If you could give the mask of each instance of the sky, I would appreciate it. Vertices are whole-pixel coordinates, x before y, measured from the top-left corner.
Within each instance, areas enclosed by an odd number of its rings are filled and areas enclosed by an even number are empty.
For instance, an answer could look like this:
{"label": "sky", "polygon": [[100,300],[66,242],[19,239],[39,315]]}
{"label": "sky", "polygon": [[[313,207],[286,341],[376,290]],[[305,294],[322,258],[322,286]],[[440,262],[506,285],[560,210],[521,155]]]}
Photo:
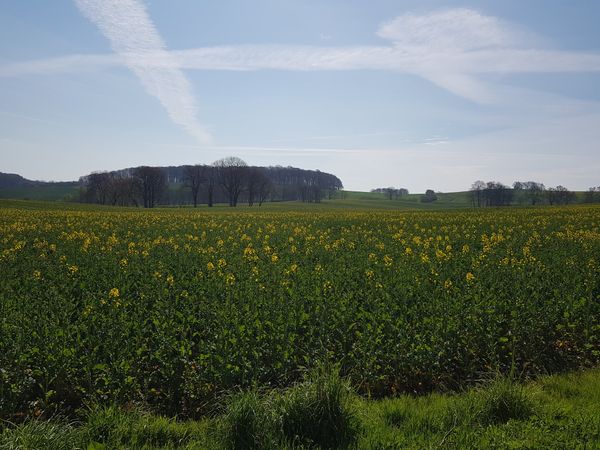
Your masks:
{"label": "sky", "polygon": [[467,190],[475,180],[534,181],[581,191],[600,184],[600,2],[594,0],[482,0],[478,1],[390,0],[54,0],[20,0],[0,3],[0,172],[18,173],[30,179],[65,181],[96,171],[146,165],[208,164],[224,156],[237,155],[251,165],[277,165],[316,169],[336,174],[350,191],[389,186],[403,187],[412,192]]}

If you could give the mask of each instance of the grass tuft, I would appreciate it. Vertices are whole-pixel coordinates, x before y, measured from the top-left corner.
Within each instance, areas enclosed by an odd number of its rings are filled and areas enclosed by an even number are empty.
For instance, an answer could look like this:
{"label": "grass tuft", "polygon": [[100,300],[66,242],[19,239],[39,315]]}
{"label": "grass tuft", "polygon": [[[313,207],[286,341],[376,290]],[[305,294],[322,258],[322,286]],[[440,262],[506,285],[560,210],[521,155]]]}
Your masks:
{"label": "grass tuft", "polygon": [[0,448],[4,450],[21,449],[44,449],[69,450],[78,447],[79,439],[75,431],[74,426],[61,420],[53,419],[48,421],[33,419],[23,423],[18,426],[4,429],[0,434]]}
{"label": "grass tuft", "polygon": [[268,399],[262,398],[257,390],[251,390],[234,394],[228,400],[226,412],[222,418],[220,434],[225,448],[236,450],[249,449],[266,449],[271,447],[275,441],[274,434],[274,411],[268,407]]}
{"label": "grass tuft", "polygon": [[530,417],[534,411],[534,405],[531,396],[528,394],[523,385],[518,384],[509,378],[502,377],[497,379],[475,394],[478,398],[478,413],[477,417],[480,423],[484,425],[501,424],[506,423],[510,420],[524,420]]}
{"label": "grass tuft", "polygon": [[310,447],[315,446],[325,449],[346,448],[356,440],[359,428],[357,414],[352,402],[352,391],[348,383],[339,376],[338,370],[320,366],[311,372],[307,381],[292,388],[282,397],[281,428],[286,440],[294,446],[298,445]]}

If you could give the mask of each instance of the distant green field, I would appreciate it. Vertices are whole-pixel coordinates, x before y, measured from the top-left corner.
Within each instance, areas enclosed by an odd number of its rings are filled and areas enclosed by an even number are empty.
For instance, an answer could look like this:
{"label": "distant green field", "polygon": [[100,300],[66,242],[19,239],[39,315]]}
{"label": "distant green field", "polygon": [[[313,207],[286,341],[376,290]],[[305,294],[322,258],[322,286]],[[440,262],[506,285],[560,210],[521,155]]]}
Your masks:
{"label": "distant green field", "polygon": [[[301,210],[348,209],[411,210],[439,210],[472,208],[471,192],[467,191],[446,193],[436,193],[438,200],[426,204],[420,200],[423,194],[409,194],[396,199],[389,200],[385,194],[379,193],[352,191],[341,191],[332,199],[325,199],[320,203],[304,203],[297,201],[273,202],[268,201],[260,207],[255,205],[251,210]],[[78,187],[61,184],[51,185],[15,188],[7,189],[0,189],[0,199],[6,199],[55,202],[70,202],[78,197]],[[576,192],[576,203],[583,203],[585,192]],[[526,206],[529,202],[516,198],[513,202],[515,206]],[[238,206],[238,210],[248,208],[242,201]],[[226,204],[215,205],[218,210],[223,207],[230,208]],[[173,205],[164,207],[171,208],[190,207],[186,206]],[[207,208],[207,204],[200,204],[199,209]],[[22,205],[27,208],[35,207],[32,205]]]}
{"label": "distant green field", "polygon": [[395,199],[390,200],[383,194],[366,192],[346,191],[344,198],[340,198],[323,202],[329,206],[352,208],[402,209],[422,209],[426,210],[437,209],[470,208],[472,205],[469,192],[443,193],[437,193],[438,200],[430,203],[425,203],[421,202],[422,194],[411,194]]}
{"label": "distant green field", "polygon": [[[274,209],[278,210],[367,209],[398,210],[431,210],[465,208],[471,208],[470,192],[445,193],[437,194],[439,200],[429,203],[420,202],[421,194],[412,194],[391,200],[387,199],[384,194],[352,191],[345,191],[333,199],[325,199],[320,203],[303,203],[299,201],[273,202],[266,202],[261,207],[257,206],[249,207],[243,203],[238,204],[238,209],[249,209],[255,211]],[[66,186],[50,186],[46,187],[30,187],[7,189],[0,189],[0,199],[15,200],[20,201],[27,200],[31,202],[17,202],[12,205],[27,208],[47,208],[52,206],[44,203],[36,204],[36,201],[49,202],[57,202],[56,208],[61,209],[67,207],[68,209],[77,208],[72,202],[68,202],[70,206],[65,205],[65,200],[72,198],[77,198],[77,188]],[[216,204],[215,209],[230,208],[225,204]],[[206,204],[202,204],[197,208],[202,209],[208,208]],[[172,205],[166,208],[180,208],[181,206]],[[97,207],[97,205],[88,205]],[[187,208],[191,206],[183,206]]]}
{"label": "distant green field", "polygon": [[52,201],[58,201],[70,198],[77,198],[78,191],[77,187],[60,184],[56,184],[57,185],[32,186],[13,188],[6,188],[0,189],[0,198],[5,199],[37,200]]}

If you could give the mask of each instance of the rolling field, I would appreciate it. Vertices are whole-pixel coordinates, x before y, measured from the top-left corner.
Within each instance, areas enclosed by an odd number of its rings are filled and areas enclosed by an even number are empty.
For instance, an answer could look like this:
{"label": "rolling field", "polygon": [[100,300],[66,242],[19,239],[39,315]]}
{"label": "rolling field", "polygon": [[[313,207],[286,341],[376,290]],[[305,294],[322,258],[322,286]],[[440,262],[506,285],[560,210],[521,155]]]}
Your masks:
{"label": "rolling field", "polygon": [[213,411],[223,393],[235,387],[286,387],[301,378],[302,371],[319,363],[335,362],[361,393],[377,396],[462,388],[494,372],[534,375],[595,365],[600,357],[600,208],[588,207],[422,212],[328,210],[321,207],[292,211],[159,209],[154,211],[82,208],[66,211],[38,206],[27,211],[20,202],[5,202],[0,212],[0,297],[2,312],[0,326],[0,412],[6,418],[69,410],[91,402],[106,404],[138,403],[163,414],[197,417]]}
{"label": "rolling field", "polygon": [[4,188],[0,189],[0,199],[6,199],[38,200],[41,201],[58,201],[70,198],[78,198],[78,188],[64,183],[57,183],[39,186],[28,186],[9,188]]}

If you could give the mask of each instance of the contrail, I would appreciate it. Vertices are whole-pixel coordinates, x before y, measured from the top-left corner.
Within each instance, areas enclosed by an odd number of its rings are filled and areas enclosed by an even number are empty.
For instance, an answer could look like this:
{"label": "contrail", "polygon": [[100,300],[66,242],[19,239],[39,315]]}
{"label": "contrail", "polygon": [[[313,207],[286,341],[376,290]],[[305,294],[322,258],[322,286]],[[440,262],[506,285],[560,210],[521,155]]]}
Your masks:
{"label": "contrail", "polygon": [[420,15],[404,14],[382,25],[376,34],[389,42],[385,45],[331,46],[284,45],[240,45],[218,46],[168,51],[139,0],[75,0],[81,9],[111,41],[115,53],[103,55],[79,54],[29,61],[21,61],[0,65],[0,77],[98,70],[125,65],[138,75],[149,92],[161,101],[174,121],[204,142],[210,137],[196,120],[196,108],[188,83],[180,70],[216,70],[229,71],[280,70],[292,71],[351,70],[382,70],[419,76],[456,95],[481,104],[501,103],[512,97],[481,77],[490,74],[553,73],[600,73],[600,54],[596,52],[578,52],[536,47],[543,39],[519,30],[501,20],[464,8],[445,10]]}
{"label": "contrail", "polygon": [[[98,27],[104,36],[110,41],[112,49],[121,57],[125,65],[137,75],[147,92],[157,98],[165,108],[172,121],[183,128],[202,143],[205,144],[211,141],[210,135],[197,120],[197,107],[192,94],[190,83],[180,69],[178,61],[166,48],[165,44],[149,16],[145,7],[139,0],[75,0],[76,5],[85,16]],[[162,63],[159,67],[147,63],[151,54],[154,58],[159,57]]]}

